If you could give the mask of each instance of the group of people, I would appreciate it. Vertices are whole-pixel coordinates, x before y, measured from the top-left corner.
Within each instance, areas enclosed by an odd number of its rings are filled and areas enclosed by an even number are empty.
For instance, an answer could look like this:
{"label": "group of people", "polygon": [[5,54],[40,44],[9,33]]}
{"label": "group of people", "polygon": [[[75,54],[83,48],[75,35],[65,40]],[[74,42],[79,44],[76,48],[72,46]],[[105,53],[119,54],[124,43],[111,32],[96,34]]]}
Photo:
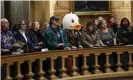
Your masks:
{"label": "group of people", "polygon": [[13,52],[21,51],[21,50],[25,52],[35,51],[39,51],[44,50],[42,51],[55,50],[65,49],[67,50],[81,48],[85,48],[96,47],[105,46],[124,45],[132,45],[133,43],[133,28],[130,23],[130,21],[126,18],[124,17],[121,21],[119,26],[115,21],[115,20],[114,16],[110,16],[107,21],[102,17],[101,16],[96,19],[91,21],[91,20],[87,22],[86,26],[84,26],[82,25],[80,30],[63,30],[61,25],[60,27],[59,24],[59,18],[55,17],[57,16],[52,16],[50,19],[49,24],[42,29],[40,29],[40,25],[38,21],[35,20],[33,21],[27,26],[25,20],[20,20],[19,23],[14,26],[10,29],[9,28],[9,24],[8,20],[4,18],[2,19],[1,20],[1,49],[2,55],[10,54]]}

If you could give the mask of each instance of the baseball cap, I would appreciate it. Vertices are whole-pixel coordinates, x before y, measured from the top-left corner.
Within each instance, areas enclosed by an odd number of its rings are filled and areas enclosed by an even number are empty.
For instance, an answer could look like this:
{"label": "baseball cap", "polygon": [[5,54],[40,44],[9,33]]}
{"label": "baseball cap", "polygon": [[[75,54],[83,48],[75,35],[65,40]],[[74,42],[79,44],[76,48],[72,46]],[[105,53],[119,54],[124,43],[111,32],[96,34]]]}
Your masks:
{"label": "baseball cap", "polygon": [[59,18],[55,16],[53,16],[49,19],[52,20],[57,20],[58,22]]}
{"label": "baseball cap", "polygon": [[52,20],[56,20],[56,21],[60,20],[58,17],[54,16],[53,15],[50,19],[49,25],[50,23],[51,25]]}

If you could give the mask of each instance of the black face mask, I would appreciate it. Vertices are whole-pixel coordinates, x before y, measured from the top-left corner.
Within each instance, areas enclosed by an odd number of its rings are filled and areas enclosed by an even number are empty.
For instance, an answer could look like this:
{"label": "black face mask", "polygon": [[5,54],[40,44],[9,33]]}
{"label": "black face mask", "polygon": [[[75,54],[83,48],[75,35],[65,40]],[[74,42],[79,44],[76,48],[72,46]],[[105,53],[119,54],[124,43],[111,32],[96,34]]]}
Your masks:
{"label": "black face mask", "polygon": [[123,24],[122,27],[123,29],[127,29],[129,25],[127,24]]}
{"label": "black face mask", "polygon": [[124,27],[128,27],[128,24],[123,24]]}

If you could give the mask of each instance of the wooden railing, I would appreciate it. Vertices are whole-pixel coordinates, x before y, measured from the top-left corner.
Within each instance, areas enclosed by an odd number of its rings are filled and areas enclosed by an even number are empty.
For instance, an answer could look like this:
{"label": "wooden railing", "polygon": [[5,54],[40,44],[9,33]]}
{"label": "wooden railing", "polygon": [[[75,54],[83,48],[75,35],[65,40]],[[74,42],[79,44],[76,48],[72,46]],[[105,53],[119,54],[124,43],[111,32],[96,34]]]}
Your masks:
{"label": "wooden railing", "polygon": [[[22,80],[44,80],[46,79],[51,80],[51,79],[58,80],[85,80],[92,79],[105,78],[114,77],[129,76],[133,76],[133,47],[115,46],[117,47],[113,47],[95,48],[84,49],[74,50],[63,50],[57,51],[41,52],[29,53],[25,54],[15,55],[2,56],[1,58],[2,66],[4,66],[6,72],[5,80],[13,80],[11,79]],[[116,71],[112,69],[111,68],[112,64],[110,62],[110,54],[111,56],[113,51],[114,52],[116,53],[116,62],[115,66]],[[123,55],[123,53],[126,54],[124,53],[128,54],[127,58],[124,59],[125,60],[127,59],[128,63],[127,64],[127,69],[129,70],[125,70],[122,66],[126,65],[122,63],[121,55]],[[91,72],[88,70],[90,66],[88,64],[89,61],[88,58],[92,53],[94,56],[91,61],[94,61],[94,64],[92,68],[93,68]],[[101,54],[102,53],[105,55],[103,61],[104,59],[105,63],[101,65],[99,62],[100,59],[99,58]],[[49,65],[50,67],[48,70],[48,72],[45,72],[44,69],[45,65]],[[11,72],[11,68],[9,67],[12,65],[16,65],[13,71],[16,71],[16,75],[15,72]],[[57,63],[61,63],[61,67],[57,70],[56,71],[55,66],[58,66]],[[21,68],[23,63],[27,63],[24,65],[27,66],[27,70],[26,68]],[[33,73],[32,68],[37,69],[37,73]],[[34,63],[35,66],[39,66],[37,67],[31,67],[33,66],[33,62],[36,61],[37,59],[37,63],[36,64]],[[57,61],[55,65],[55,61],[59,56],[61,58],[58,60]],[[43,61],[47,61],[48,60],[47,64],[43,64]],[[27,72],[26,74],[22,74],[22,71],[26,71]],[[82,67],[77,66],[77,64],[81,64],[79,63],[83,63],[80,66]],[[102,65],[105,68],[100,69]],[[10,75],[14,74],[15,75],[15,79],[13,76]],[[35,79],[35,74],[37,74],[37,78]],[[79,59],[80,56],[80,61]],[[77,58],[78,56],[78,60]],[[79,69],[80,68],[82,69]],[[57,72],[59,73],[56,73]]]}

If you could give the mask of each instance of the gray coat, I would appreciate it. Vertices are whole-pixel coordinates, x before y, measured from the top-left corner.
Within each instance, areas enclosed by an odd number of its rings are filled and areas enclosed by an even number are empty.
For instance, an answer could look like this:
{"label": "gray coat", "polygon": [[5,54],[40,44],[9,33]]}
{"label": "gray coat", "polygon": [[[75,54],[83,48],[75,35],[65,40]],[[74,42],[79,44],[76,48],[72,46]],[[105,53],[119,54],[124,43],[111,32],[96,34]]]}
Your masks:
{"label": "gray coat", "polygon": [[89,45],[100,46],[100,38],[98,34],[98,32],[93,33],[95,34],[90,34],[86,32],[88,31],[81,31],[81,39],[83,47],[87,47],[86,48],[91,46]]}

